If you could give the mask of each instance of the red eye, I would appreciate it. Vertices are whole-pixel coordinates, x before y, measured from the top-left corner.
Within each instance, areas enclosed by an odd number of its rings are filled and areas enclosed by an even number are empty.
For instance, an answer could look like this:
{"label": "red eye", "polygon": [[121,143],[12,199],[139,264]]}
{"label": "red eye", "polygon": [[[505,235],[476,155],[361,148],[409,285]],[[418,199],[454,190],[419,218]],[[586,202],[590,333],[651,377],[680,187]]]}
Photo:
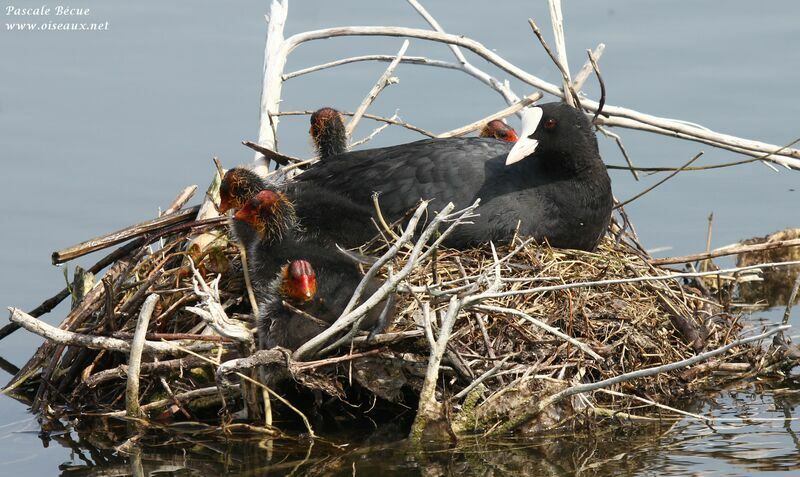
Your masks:
{"label": "red eye", "polygon": [[544,123],[544,128],[550,130],[554,129],[556,127],[557,123],[555,119],[547,119]]}

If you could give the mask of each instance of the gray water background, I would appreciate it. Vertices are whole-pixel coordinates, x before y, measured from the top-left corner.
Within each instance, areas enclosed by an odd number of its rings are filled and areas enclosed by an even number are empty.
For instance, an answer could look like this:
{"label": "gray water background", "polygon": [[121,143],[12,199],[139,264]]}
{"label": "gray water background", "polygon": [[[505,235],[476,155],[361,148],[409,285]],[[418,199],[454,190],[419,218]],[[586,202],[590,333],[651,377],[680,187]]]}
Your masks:
{"label": "gray water background", "polygon": [[[5,6],[35,7],[35,1],[3,2],[0,26],[0,153],[3,182],[0,204],[0,304],[29,310],[64,286],[63,270],[50,265],[51,251],[152,217],[184,187],[195,183],[204,191],[212,172],[211,156],[218,156],[227,168],[253,159],[239,141],[256,138],[268,1],[211,2],[103,1],[79,0],[69,6],[92,8],[80,22],[109,22],[109,31],[7,32],[5,23],[66,20],[5,16]],[[722,132],[784,145],[799,136],[797,90],[800,78],[800,3],[795,1],[617,1],[564,3],[564,15],[571,70],[583,65],[586,49],[603,42],[608,46],[600,64],[608,89],[608,103],[657,115],[693,121]],[[645,246],[670,248],[662,256],[704,250],[707,214],[715,213],[713,247],[800,224],[798,172],[777,172],[757,163],[728,169],[683,173],[627,208]],[[505,107],[499,95],[463,73],[401,64],[395,72],[401,83],[386,89],[369,111],[390,117],[396,110],[407,121],[433,131],[446,131]],[[424,3],[448,31],[476,39],[516,65],[551,82],[559,82],[558,74],[527,26],[526,19],[532,16],[551,39],[546,1],[467,2],[430,0]],[[331,26],[388,24],[427,28],[423,20],[403,1],[293,1],[286,34]],[[291,80],[284,88],[283,110],[314,109],[325,104],[353,111],[385,67],[382,63],[358,63]],[[69,454],[57,446],[42,450],[34,423],[22,405],[0,395],[0,467],[25,475],[53,475]],[[679,166],[701,150],[707,151],[697,165],[736,160],[742,157],[703,145],[626,130],[617,130],[637,166]],[[374,53],[395,54],[402,38],[330,39],[301,46],[289,57],[288,71],[346,56]],[[307,117],[285,118],[279,127],[281,151],[303,157],[311,156]],[[0,354],[20,367],[41,340],[22,331],[0,342]],[[627,171],[612,171],[615,194],[626,199],[664,176],[656,174],[635,183]],[[701,465],[689,459],[677,472],[736,473],[743,468],[711,456]],[[453,60],[443,45],[413,40],[407,54]],[[399,128],[389,128],[369,144],[371,148],[420,138]],[[612,141],[599,137],[605,162],[620,165],[624,161]],[[778,439],[774,452],[800,461],[791,440]],[[752,402],[754,414],[771,413],[768,395]],[[354,136],[367,135],[376,124],[365,119]],[[66,311],[64,304],[44,319],[56,324]],[[474,62],[502,79],[508,76],[472,56]],[[512,78],[511,83],[519,96],[533,92]],[[99,257],[90,255],[75,262],[88,267]],[[596,84],[590,79],[589,95],[596,97]],[[740,434],[759,436],[761,427]]]}

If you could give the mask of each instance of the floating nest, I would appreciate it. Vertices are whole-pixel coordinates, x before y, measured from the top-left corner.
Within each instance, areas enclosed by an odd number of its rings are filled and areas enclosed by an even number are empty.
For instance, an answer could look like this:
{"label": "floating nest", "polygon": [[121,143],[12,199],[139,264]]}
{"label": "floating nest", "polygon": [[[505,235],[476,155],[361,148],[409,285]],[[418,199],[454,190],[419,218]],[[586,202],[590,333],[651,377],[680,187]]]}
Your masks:
{"label": "floating nest", "polygon": [[[397,289],[398,310],[389,329],[372,343],[362,335],[334,352],[308,360],[293,359],[289,353],[274,349],[265,364],[287,368],[294,380],[270,394],[272,421],[266,425],[255,365],[237,365],[256,356],[251,344],[231,336],[195,312],[210,300],[197,281],[208,283],[231,323],[255,333],[239,249],[228,237],[227,227],[219,220],[193,222],[152,232],[116,251],[101,281],[78,271],[72,286],[73,308],[60,327],[70,338],[46,341],[8,385],[6,391],[49,420],[65,417],[81,420],[99,416],[131,416],[126,408],[129,350],[119,343],[131,343],[146,297],[157,296],[147,329],[146,342],[139,378],[138,416],[161,422],[200,422],[222,430],[235,426],[283,435],[323,424],[326,415],[341,426],[353,419],[392,421],[404,416],[409,424],[427,402],[424,432],[448,436],[479,431],[541,432],[567,426],[583,426],[611,418],[647,419],[652,414],[678,416],[663,405],[688,394],[779,367],[762,346],[742,345],[698,364],[608,385],[599,390],[546,401],[566,389],[684,360],[740,340],[743,328],[740,318],[691,279],[668,278],[677,271],[651,265],[647,254],[628,237],[618,240],[609,234],[594,252],[555,249],[516,237],[511,244],[460,251],[438,247],[416,263]],[[432,348],[453,301],[481,295],[481,300],[463,301],[427,397],[425,392]],[[412,239],[380,271],[385,280],[404,267],[411,255]],[[390,249],[395,240],[378,239],[358,251],[377,258]],[[39,320],[12,309],[12,319],[33,332],[53,337],[29,324]],[[118,339],[109,343],[79,341],[86,338]],[[531,403],[549,403],[532,416]],[[241,375],[219,372],[222,363]]]}

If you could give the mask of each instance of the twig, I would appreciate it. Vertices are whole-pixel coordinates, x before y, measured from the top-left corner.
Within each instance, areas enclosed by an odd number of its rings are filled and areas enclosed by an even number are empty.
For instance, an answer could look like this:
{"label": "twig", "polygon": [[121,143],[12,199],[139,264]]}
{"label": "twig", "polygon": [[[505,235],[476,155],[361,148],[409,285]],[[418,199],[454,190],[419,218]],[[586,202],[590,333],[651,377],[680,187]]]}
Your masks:
{"label": "twig", "polygon": [[111,246],[118,244],[127,240],[177,224],[193,220],[195,215],[199,211],[200,205],[170,214],[166,214],[158,218],[130,226],[112,233],[97,237],[52,253],[52,263],[56,265]]}
{"label": "twig", "polygon": [[739,243],[719,248],[710,252],[705,252],[682,256],[653,259],[649,260],[650,264],[658,266],[681,263],[685,263],[716,258],[719,257],[759,251],[800,246],[800,238],[796,239],[782,240],[749,245]]}
{"label": "twig", "polygon": [[[173,396],[146,404],[142,405],[140,408],[141,413],[145,413],[157,409],[173,404],[176,400],[180,402],[188,402],[197,399],[218,395],[221,391],[215,386],[192,390],[177,394]],[[104,413],[100,416],[117,417],[122,417],[126,416],[126,411],[117,411],[115,412]],[[233,385],[223,392],[231,394],[239,390],[239,385]]]}
{"label": "twig", "polygon": [[[428,201],[422,201],[408,223],[402,235],[390,248],[369,270],[356,288],[350,301],[341,315],[330,327],[307,342],[293,353],[294,359],[299,360],[318,350],[335,335],[349,327],[367,312],[384,300],[415,267],[418,260],[423,260],[451,233],[454,228],[470,218],[479,203],[479,199],[473,205],[455,213],[451,213],[454,207],[452,203],[447,204],[427,225],[424,230],[420,233],[416,243],[406,258],[407,262],[404,267],[383,283],[371,296],[356,307],[365,287],[385,264],[394,257],[405,243],[413,237],[416,226],[428,206]],[[439,225],[444,222],[450,222],[449,226],[431,244],[426,252],[422,251],[431,237],[438,229]]]}
{"label": "twig", "polygon": [[453,395],[453,400],[457,400],[462,398],[466,396],[476,387],[494,375],[497,371],[501,369],[505,364],[513,355],[508,355],[499,362],[492,368],[487,371],[454,396]]}
{"label": "twig", "polygon": [[396,59],[389,64],[386,69],[359,106],[346,126],[345,131],[349,139],[360,121],[362,116],[384,88],[392,83],[392,75],[409,46],[409,41],[405,39],[402,45],[396,56]]}
{"label": "twig", "polygon": [[792,308],[797,298],[798,294],[800,290],[800,272],[795,280],[792,290],[789,296],[782,320],[782,324],[787,325],[789,321],[791,314]]}
{"label": "twig", "polygon": [[[60,329],[34,318],[18,308],[9,307],[10,314],[9,319],[14,322],[19,324],[28,331],[60,344],[84,347],[93,349],[126,352],[130,351],[130,343],[124,340],[113,338],[83,334]],[[158,354],[167,354],[175,352],[173,346],[169,343],[145,341],[144,352]],[[215,343],[199,343],[188,348],[193,350],[202,351],[217,348]]]}
{"label": "twig", "polygon": [[[165,374],[177,370],[192,368],[204,364],[203,360],[193,357],[188,357],[147,363],[142,363],[140,373]],[[87,387],[92,388],[106,381],[115,379],[119,379],[126,376],[128,372],[128,366],[123,364],[113,368],[95,373],[85,379],[84,383]]]}
{"label": "twig", "polygon": [[[268,22],[267,36],[265,46],[263,69],[263,78],[260,105],[258,140],[259,144],[271,150],[277,150],[277,126],[280,118],[274,114],[279,111],[282,91],[282,76],[289,50],[284,50],[284,39],[283,32],[288,13],[288,0],[272,0]],[[269,160],[257,152],[254,158],[256,172],[264,176],[269,171]]]}
{"label": "twig", "polygon": [[[456,45],[468,49],[522,81],[542,91],[559,97],[564,96],[559,87],[544,81],[510,63],[475,40],[461,36],[411,28],[382,26],[380,27],[342,27],[323,29],[299,33],[287,38],[282,46],[283,50],[290,51],[303,43],[321,39],[344,36],[384,36],[416,38]],[[722,134],[681,121],[644,114],[630,109],[607,105],[604,108],[605,113],[628,122],[615,124],[635,128],[650,126],[661,130],[654,131],[662,134],[675,135],[696,141],[709,140],[730,147],[734,147],[752,152],[774,153],[778,146]],[[777,157],[772,157],[768,160],[790,167],[800,168],[800,150],[786,150]],[[593,111],[597,109],[598,103],[584,98],[581,102],[583,108]]]}
{"label": "twig", "polygon": [[[414,131],[431,138],[436,137],[436,134],[406,122],[399,119],[388,118],[368,113],[364,113],[362,117],[376,121],[382,122],[403,127],[410,130]],[[276,113],[277,116],[311,115],[315,112],[311,110],[306,110],[304,111],[291,111]],[[338,111],[345,116],[353,116],[354,112]]]}
{"label": "twig", "polygon": [[630,278],[580,282],[557,285],[544,286],[527,289],[507,291],[508,292],[486,293],[482,294],[478,298],[482,300],[509,296],[522,295],[577,288],[643,282],[669,280],[683,278],[730,274],[744,271],[775,267],[786,266],[800,265],[800,261],[789,261],[785,262],[775,262],[704,272],[690,272],[672,273],[661,276],[645,276]]}
{"label": "twig", "polygon": [[[519,97],[512,91],[508,82],[501,82],[487,73],[471,64],[466,58],[458,46],[452,44],[447,45],[453,53],[459,64],[458,69],[472,76],[481,81],[502,95],[506,102],[511,105],[519,101]],[[445,31],[434,17],[416,0],[408,0],[409,4],[425,19],[434,30],[441,33],[445,33]]]}
{"label": "twig", "polygon": [[548,407],[570,396],[588,392],[636,379],[663,373],[690,366],[726,352],[732,348],[763,339],[791,327],[787,325],[780,325],[766,332],[753,336],[735,341],[719,348],[676,362],[654,367],[642,369],[596,382],[578,385],[565,389],[535,403],[525,403],[526,409],[519,415],[507,421],[489,432],[489,436],[497,436],[505,434],[530,421]]}
{"label": "twig", "polygon": [[203,299],[204,308],[186,306],[186,310],[200,317],[214,329],[218,334],[246,344],[253,347],[254,340],[253,335],[246,326],[228,317],[219,299],[218,285],[221,275],[217,276],[209,286],[195,266],[193,260],[189,257],[189,262],[193,275],[192,280],[195,294]]}
{"label": "twig", "polygon": [[295,163],[302,162],[302,159],[282,154],[274,151],[268,148],[246,140],[241,143],[247,147],[259,153],[267,159],[275,161],[278,165],[284,166]]}
{"label": "twig", "polygon": [[[642,168],[636,168],[633,164],[622,141],[621,136],[600,125],[596,125],[597,129],[606,136],[614,139],[624,158],[628,166],[626,169],[630,171],[634,177],[636,181],[639,181],[638,171]],[[614,169],[618,166],[613,166],[605,165],[609,169]],[[686,167],[682,170],[689,170],[691,169]],[[672,168],[669,170],[676,170],[678,169]]]}
{"label": "twig", "polygon": [[685,164],[669,175],[643,191],[628,199],[622,202],[615,205],[614,208],[618,208],[622,207],[643,196],[670,179],[680,172],[686,167],[690,165],[704,154],[702,151]]}
{"label": "twig", "polygon": [[597,109],[594,114],[592,121],[593,124],[596,121],[597,117],[601,115],[603,108],[605,104],[606,96],[606,90],[605,83],[600,72],[598,64],[596,59],[593,55],[592,50],[586,50],[591,64],[594,72],[598,80],[600,88],[600,98]]}
{"label": "twig", "polygon": [[[370,134],[359,140],[350,143],[349,148],[353,148],[365,144],[371,140],[390,125],[388,122],[384,124],[379,126],[373,130]],[[398,117],[397,112],[389,119],[397,119]]]}
{"label": "twig", "polygon": [[126,390],[125,394],[126,408],[126,415],[129,417],[142,417],[139,401],[139,377],[142,353],[145,343],[145,338],[150,319],[157,303],[159,299],[158,294],[152,294],[147,297],[140,311],[131,346],[129,355]]}
{"label": "twig", "polygon": [[[441,324],[438,337],[431,347],[425,378],[420,392],[418,410],[410,434],[412,441],[419,443],[422,439],[427,423],[438,416],[441,405],[436,401],[435,392],[442,358],[447,348],[454,324],[462,305],[462,300],[453,295],[450,300],[446,314]],[[430,320],[425,322],[426,335],[432,335]]]}
{"label": "twig", "polygon": [[518,102],[493,114],[466,125],[450,131],[437,135],[438,138],[456,137],[465,135],[483,128],[489,122],[496,119],[501,119],[516,113],[527,107],[542,98],[542,93],[536,92],[524,98]]}
{"label": "twig", "polygon": [[[564,75],[563,82],[563,89],[565,93],[565,101],[569,106],[580,108],[580,103],[577,95],[575,91],[572,87],[567,57],[561,5],[561,0],[548,0],[551,23],[553,29],[557,58],[556,62],[560,67]],[[570,95],[566,94],[568,91]]]}
{"label": "twig", "polygon": [[[590,60],[587,60],[579,72],[573,77],[572,87],[576,92],[580,92],[589,76],[593,71],[593,67]],[[605,44],[600,43],[593,52],[594,60],[599,60],[603,53],[605,48]]]}
{"label": "twig", "polygon": [[515,309],[489,305],[478,305],[475,308],[485,311],[490,311],[509,314],[521,317],[535,326],[548,332],[572,344],[596,360],[603,361],[602,357],[585,344],[553,327],[521,311]]}
{"label": "twig", "polygon": [[187,187],[182,191],[176,197],[170,205],[161,215],[162,216],[168,215],[174,213],[182,208],[191,198],[195,193],[198,187],[197,185],[192,185]]}
{"label": "twig", "polygon": [[[529,18],[528,21],[531,28],[545,50],[561,74],[565,90],[562,95],[565,101],[572,106],[580,108],[580,101],[574,90],[572,89],[568,71],[566,69],[565,65],[563,65],[549,47],[541,32],[535,22]],[[551,1],[551,18],[552,16],[552,0]]]}

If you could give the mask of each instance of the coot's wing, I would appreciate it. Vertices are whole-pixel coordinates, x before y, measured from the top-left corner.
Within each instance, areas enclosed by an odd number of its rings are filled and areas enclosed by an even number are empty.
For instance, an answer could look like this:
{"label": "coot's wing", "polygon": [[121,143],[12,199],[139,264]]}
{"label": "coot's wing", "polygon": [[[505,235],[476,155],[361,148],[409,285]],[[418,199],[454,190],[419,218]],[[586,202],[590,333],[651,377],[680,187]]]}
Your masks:
{"label": "coot's wing", "polygon": [[341,155],[311,167],[296,179],[299,185],[324,187],[347,196],[360,204],[370,204],[373,191],[381,192],[380,201],[382,209],[388,216],[393,218],[413,207],[420,198],[434,199],[433,210],[451,201],[458,207],[468,206],[474,199],[474,192],[480,189],[485,179],[485,161],[506,155],[511,146],[507,143],[491,139],[475,138],[455,138],[427,140],[385,148],[359,151]]}

